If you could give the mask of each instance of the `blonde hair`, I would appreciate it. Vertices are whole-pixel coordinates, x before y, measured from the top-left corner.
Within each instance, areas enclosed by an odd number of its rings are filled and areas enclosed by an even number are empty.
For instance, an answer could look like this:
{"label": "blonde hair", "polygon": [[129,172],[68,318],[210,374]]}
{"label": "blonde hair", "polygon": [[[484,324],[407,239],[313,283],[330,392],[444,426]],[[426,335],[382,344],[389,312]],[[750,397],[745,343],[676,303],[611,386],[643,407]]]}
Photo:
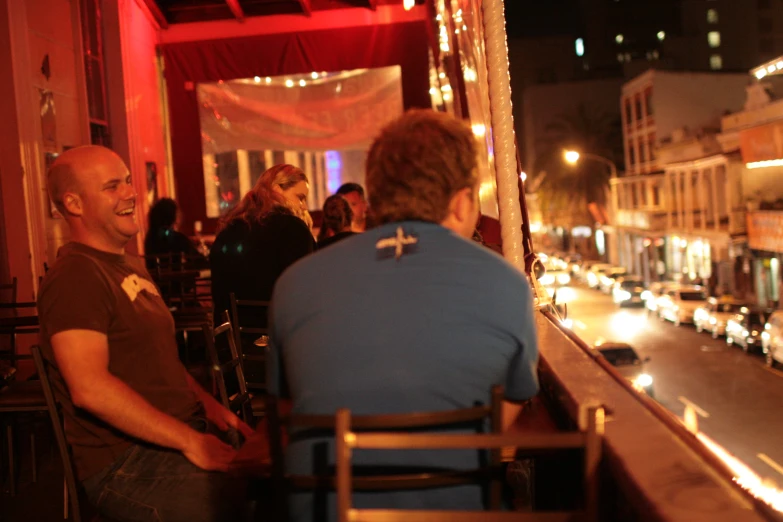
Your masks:
{"label": "blonde hair", "polygon": [[272,167],[263,172],[253,187],[234,208],[229,211],[220,221],[218,229],[222,231],[229,223],[240,219],[250,223],[262,221],[268,214],[274,211],[282,211],[295,215],[304,221],[312,229],[312,219],[308,211],[291,205],[284,195],[274,190],[275,186],[284,191],[303,181],[308,183],[307,175],[299,168],[288,164],[280,164]]}

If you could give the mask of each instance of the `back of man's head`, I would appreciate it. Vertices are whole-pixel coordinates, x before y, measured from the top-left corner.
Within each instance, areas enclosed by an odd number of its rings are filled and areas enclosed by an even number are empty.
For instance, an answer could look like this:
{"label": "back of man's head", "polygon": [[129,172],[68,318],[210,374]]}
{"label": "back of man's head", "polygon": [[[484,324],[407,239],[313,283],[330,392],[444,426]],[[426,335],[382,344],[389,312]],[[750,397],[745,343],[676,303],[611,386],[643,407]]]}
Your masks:
{"label": "back of man's head", "polygon": [[357,193],[363,198],[365,197],[365,193],[364,189],[360,184],[352,182],[347,182],[340,186],[335,193],[337,195],[344,196],[353,193]]}
{"label": "back of man's head", "polygon": [[415,220],[440,223],[448,216],[450,200],[459,191],[466,188],[475,188],[477,181],[477,142],[470,128],[461,121],[451,116],[429,110],[412,110],[387,126],[371,146],[366,163],[366,182],[371,206],[379,224],[410,220]]}

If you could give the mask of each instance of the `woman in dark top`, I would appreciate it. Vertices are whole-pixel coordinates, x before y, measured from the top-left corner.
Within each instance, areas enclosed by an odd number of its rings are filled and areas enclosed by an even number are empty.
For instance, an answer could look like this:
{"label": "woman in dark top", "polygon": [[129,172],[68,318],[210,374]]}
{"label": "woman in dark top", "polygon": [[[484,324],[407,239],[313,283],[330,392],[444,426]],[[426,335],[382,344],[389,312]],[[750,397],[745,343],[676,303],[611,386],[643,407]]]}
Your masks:
{"label": "woman in dark top", "polygon": [[307,208],[308,181],[303,171],[291,165],[281,164],[273,167],[262,173],[255,185],[236,206],[220,222],[217,236],[211,250],[210,259],[212,278],[212,294],[216,318],[230,307],[230,293],[234,293],[238,299],[259,300],[266,301],[270,299],[275,282],[285,269],[297,260],[313,251],[315,244],[310,228],[312,224]]}
{"label": "woman in dark top", "polygon": [[353,213],[348,201],[340,195],[336,194],[326,199],[323,209],[323,223],[318,236],[318,250],[335,243],[340,240],[355,234],[352,230]]}
{"label": "woman in dark top", "polygon": [[[184,254],[190,268],[198,268],[206,266],[206,259],[197,249],[187,236],[176,230],[178,219],[178,208],[176,202],[169,198],[160,198],[150,209],[148,216],[149,227],[145,239],[145,253],[148,268],[152,269],[156,268],[155,256],[164,256],[170,254]],[[171,259],[172,263],[179,263],[182,261]],[[163,268],[180,268],[167,266]]]}

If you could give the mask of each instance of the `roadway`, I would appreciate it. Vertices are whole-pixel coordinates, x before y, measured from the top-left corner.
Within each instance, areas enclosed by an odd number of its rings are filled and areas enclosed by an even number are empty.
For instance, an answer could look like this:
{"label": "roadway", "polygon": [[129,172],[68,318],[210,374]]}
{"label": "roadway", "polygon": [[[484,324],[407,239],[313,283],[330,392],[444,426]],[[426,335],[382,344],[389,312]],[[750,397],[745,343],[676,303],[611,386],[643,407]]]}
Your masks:
{"label": "roadway", "polygon": [[686,401],[692,403],[699,414],[699,428],[705,434],[741,460],[762,477],[783,486],[783,371],[766,367],[760,355],[745,354],[740,348],[727,346],[724,338],[714,339],[707,333],[697,333],[692,325],[675,326],[652,316],[648,318],[645,308],[618,308],[610,297],[596,290],[572,286],[573,293],[558,291],[558,301],[568,298],[568,318],[573,320],[573,331],[591,346],[598,339],[627,342],[635,348],[641,358],[650,357],[644,371],[654,377],[654,398],[682,419]]}

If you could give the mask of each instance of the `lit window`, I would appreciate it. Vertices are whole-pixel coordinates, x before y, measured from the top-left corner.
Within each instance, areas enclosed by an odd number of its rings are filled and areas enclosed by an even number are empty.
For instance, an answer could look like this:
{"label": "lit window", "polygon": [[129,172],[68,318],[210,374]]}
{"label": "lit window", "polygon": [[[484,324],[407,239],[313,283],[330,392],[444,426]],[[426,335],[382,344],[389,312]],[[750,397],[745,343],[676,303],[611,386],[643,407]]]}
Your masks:
{"label": "lit window", "polygon": [[575,42],[575,45],[576,55],[580,57],[585,55],[583,54],[585,54],[584,42],[582,38],[577,38]]}
{"label": "lit window", "polygon": [[713,70],[718,70],[722,69],[723,65],[722,60],[722,56],[717,54],[710,56],[710,68]]}
{"label": "lit window", "polygon": [[666,35],[665,31],[659,31],[657,34],[657,36],[658,40],[662,41],[665,39]]}
{"label": "lit window", "polygon": [[712,48],[716,48],[720,47],[721,43],[721,36],[719,31],[710,31],[707,36],[709,46]]}
{"label": "lit window", "polygon": [[719,20],[718,13],[716,9],[708,9],[707,14],[707,22],[710,24],[717,24]]}
{"label": "lit window", "polygon": [[624,40],[624,36],[621,34],[617,34],[615,38],[616,43],[618,44],[622,44]]}

